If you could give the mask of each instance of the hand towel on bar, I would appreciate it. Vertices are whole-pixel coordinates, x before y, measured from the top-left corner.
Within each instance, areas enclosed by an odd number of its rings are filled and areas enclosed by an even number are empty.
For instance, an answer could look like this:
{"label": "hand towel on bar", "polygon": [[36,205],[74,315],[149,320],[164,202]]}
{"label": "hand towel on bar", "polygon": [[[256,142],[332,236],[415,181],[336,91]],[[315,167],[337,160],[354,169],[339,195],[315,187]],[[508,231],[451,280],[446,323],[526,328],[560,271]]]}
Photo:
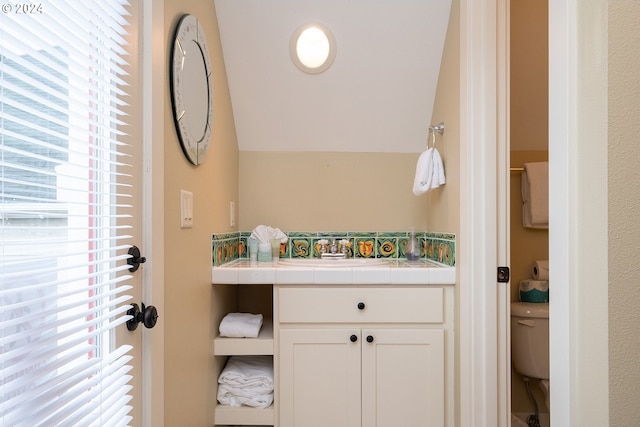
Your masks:
{"label": "hand towel on bar", "polygon": [[434,167],[433,180],[431,188],[434,189],[441,185],[445,184],[445,177],[443,163],[442,159],[439,152],[436,148],[433,148],[434,151],[433,156]]}
{"label": "hand towel on bar", "polygon": [[426,192],[436,188],[445,183],[444,169],[441,157],[437,149],[431,147],[421,154],[417,162],[415,178],[414,177],[413,191],[414,195],[418,196]]}
{"label": "hand towel on bar", "polygon": [[548,213],[549,209],[548,196],[548,188],[549,184],[548,177],[548,162],[536,162],[534,163],[525,163],[521,178],[521,188],[523,204],[523,226],[526,228],[533,228],[548,229]]}
{"label": "hand towel on bar", "polygon": [[229,313],[221,320],[219,327],[220,336],[242,338],[242,337],[253,338],[257,337],[262,326],[263,322],[263,318],[262,314],[241,313]]}
{"label": "hand towel on bar", "polygon": [[270,356],[231,356],[218,379],[218,389],[217,398],[220,403],[231,406],[250,406],[260,408],[266,408],[273,402],[273,358]]}

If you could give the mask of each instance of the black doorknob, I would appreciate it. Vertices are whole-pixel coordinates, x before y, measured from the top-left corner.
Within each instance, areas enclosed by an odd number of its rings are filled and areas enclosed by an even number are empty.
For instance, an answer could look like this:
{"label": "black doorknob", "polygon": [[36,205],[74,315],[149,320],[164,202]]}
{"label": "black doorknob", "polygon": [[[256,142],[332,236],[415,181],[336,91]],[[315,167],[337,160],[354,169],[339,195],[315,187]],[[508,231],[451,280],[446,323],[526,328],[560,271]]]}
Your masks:
{"label": "black doorknob", "polygon": [[358,338],[357,335],[353,334],[350,337],[350,341],[354,343],[356,342]]}
{"label": "black doorknob", "polygon": [[142,304],[143,310],[142,308],[143,314],[143,323],[145,327],[149,329],[153,328],[156,324],[159,316],[157,310],[154,306],[149,306],[145,308],[144,304]]}
{"label": "black doorknob", "polygon": [[363,310],[365,308],[365,304],[364,302],[360,302],[357,304],[357,308],[360,310]]}
{"label": "black doorknob", "polygon": [[131,266],[129,269],[130,272],[136,272],[141,264],[146,262],[146,257],[141,256],[141,253],[138,247],[134,245],[134,246],[130,247],[127,254],[132,256],[127,259],[127,264]]}
{"label": "black doorknob", "polygon": [[366,340],[368,343],[372,343],[374,341],[374,337],[372,335],[368,335],[366,338]]}
{"label": "black doorknob", "polygon": [[128,320],[126,323],[127,328],[129,331],[133,331],[137,329],[139,323],[143,323],[145,327],[149,329],[154,327],[156,324],[159,316],[157,310],[154,306],[146,306],[142,302],[142,310],[135,302],[127,312],[127,314],[133,316],[132,319]]}

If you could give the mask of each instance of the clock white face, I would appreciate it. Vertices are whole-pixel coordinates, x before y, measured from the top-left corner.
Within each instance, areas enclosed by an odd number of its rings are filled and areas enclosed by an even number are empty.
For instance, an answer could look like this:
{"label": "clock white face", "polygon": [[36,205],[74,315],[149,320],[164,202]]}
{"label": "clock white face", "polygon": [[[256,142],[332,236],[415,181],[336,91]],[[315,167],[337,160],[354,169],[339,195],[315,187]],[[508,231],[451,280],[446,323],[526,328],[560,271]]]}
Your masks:
{"label": "clock white face", "polygon": [[178,24],[174,40],[171,69],[171,84],[174,118],[179,138],[185,155],[189,161],[195,165],[202,163],[209,149],[213,122],[213,95],[211,66],[205,35],[196,17],[192,15],[184,15]]}

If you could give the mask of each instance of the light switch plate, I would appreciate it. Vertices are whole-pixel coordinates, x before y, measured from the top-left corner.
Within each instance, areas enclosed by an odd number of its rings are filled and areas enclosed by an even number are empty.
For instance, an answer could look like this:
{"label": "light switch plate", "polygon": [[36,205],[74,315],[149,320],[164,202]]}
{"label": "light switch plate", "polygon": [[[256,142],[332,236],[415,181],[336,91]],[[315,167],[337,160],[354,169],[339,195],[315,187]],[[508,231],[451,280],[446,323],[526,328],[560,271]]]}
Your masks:
{"label": "light switch plate", "polygon": [[185,190],[181,190],[180,196],[181,216],[181,223],[180,221],[181,228],[193,228],[193,193]]}

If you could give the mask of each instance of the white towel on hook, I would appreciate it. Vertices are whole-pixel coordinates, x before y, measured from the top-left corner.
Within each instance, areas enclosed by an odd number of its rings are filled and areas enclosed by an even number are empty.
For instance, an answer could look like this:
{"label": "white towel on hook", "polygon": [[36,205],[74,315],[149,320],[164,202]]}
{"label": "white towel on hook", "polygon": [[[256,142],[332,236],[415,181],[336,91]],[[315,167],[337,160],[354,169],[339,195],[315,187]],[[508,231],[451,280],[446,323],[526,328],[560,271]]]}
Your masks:
{"label": "white towel on hook", "polygon": [[413,191],[414,195],[418,196],[436,188],[445,183],[444,169],[441,157],[438,151],[435,147],[431,147],[421,154],[417,162],[416,171],[413,187]]}

